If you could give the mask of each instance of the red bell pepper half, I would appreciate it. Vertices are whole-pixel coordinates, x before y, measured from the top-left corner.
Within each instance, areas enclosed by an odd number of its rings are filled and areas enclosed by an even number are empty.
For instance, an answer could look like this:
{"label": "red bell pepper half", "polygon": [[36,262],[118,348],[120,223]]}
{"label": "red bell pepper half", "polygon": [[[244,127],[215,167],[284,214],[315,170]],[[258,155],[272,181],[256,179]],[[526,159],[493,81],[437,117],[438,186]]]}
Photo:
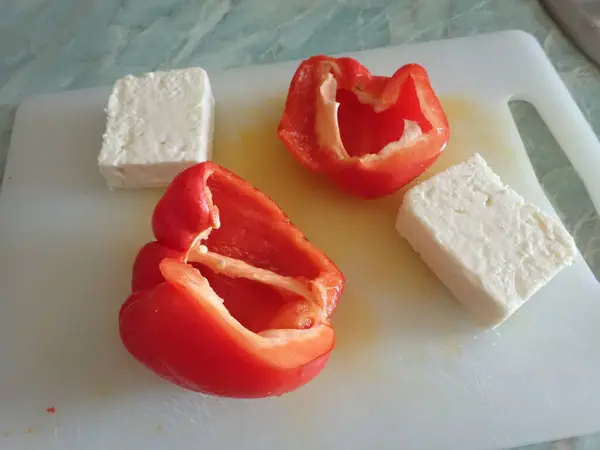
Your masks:
{"label": "red bell pepper half", "polygon": [[334,345],[334,333],[329,319],[344,288],[344,277],[337,267],[296,228],[272,200],[232,172],[212,162],[206,162],[188,168],[175,177],[156,206],[152,218],[152,227],[156,240],[142,247],[135,259],[132,276],[132,293],[121,308],[119,320],[121,339],[128,351],[141,363],[162,377],[186,389],[215,395],[244,398],[280,395],[300,387],[315,377],[323,368]]}
{"label": "red bell pepper half", "polygon": [[449,138],[449,124],[424,68],[416,64],[408,64],[399,69],[390,77],[371,75],[369,71],[353,58],[336,58],[319,55],[303,61],[298,68],[290,84],[284,112],[278,128],[279,137],[299,162],[313,172],[324,174],[345,191],[357,196],[368,199],[389,195],[419,176],[434,163],[444,149]]}

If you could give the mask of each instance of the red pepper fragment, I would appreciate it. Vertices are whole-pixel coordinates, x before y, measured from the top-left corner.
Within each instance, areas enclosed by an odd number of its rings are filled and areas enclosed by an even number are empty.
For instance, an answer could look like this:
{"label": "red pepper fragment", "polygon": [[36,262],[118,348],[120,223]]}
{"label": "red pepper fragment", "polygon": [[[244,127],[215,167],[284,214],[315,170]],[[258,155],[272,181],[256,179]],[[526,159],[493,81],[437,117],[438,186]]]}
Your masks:
{"label": "red pepper fragment", "polygon": [[215,163],[205,162],[186,169],[173,180],[156,206],[152,218],[152,226],[156,241],[148,243],[140,249],[133,267],[131,294],[120,309],[120,336],[127,350],[143,364],[165,379],[190,390],[229,397],[262,397],[282,394],[298,388],[316,376],[324,366],[334,345],[334,332],[329,319],[344,288],[344,277],[337,267],[296,228],[274,202],[247,182]]}
{"label": "red pepper fragment", "polygon": [[51,414],[54,414],[56,411],[55,407],[52,406],[48,408],[47,407],[46,411]]}
{"label": "red pepper fragment", "polygon": [[444,149],[449,138],[449,126],[446,116],[432,87],[426,70],[421,65],[409,64],[401,67],[390,77],[373,75],[357,61],[351,58],[336,58],[320,55],[303,61],[296,71],[289,88],[285,109],[278,128],[279,136],[297,160],[309,170],[326,175],[343,190],[366,199],[381,197],[393,193],[420,175],[434,163]]}

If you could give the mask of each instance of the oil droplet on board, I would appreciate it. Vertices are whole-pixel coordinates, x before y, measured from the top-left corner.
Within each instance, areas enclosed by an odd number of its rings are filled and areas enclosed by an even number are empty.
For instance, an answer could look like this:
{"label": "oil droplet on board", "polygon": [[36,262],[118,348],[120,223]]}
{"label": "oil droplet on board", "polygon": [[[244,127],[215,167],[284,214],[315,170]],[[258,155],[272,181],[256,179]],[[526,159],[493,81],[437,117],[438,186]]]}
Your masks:
{"label": "oil droplet on board", "polygon": [[450,356],[455,357],[460,357],[462,354],[462,348],[461,343],[457,340],[450,339],[442,343],[441,348],[443,353]]}
{"label": "oil droplet on board", "polygon": [[525,154],[521,155],[511,140],[507,132],[515,125],[502,120],[513,120],[509,115],[499,115],[499,108],[504,108],[508,111],[507,104],[499,104],[497,109],[490,109],[465,98],[454,96],[447,96],[440,99],[449,120],[450,128],[450,139],[447,147],[430,172],[424,176],[427,177],[444,170],[450,166],[464,161],[474,153],[478,152],[482,155],[493,170],[499,174],[505,183],[511,184],[511,175],[523,169],[523,165],[527,158]]}
{"label": "oil droplet on board", "polygon": [[340,305],[333,316],[332,322],[336,332],[336,336],[335,352],[332,357],[335,362],[339,365],[343,365],[346,369],[359,368],[361,364],[365,362],[360,350],[362,349],[368,352],[371,341],[377,337],[378,329],[377,323],[374,317],[370,314],[370,310],[367,304],[369,298],[358,294],[359,290],[354,288],[352,282],[348,282],[346,288],[346,293],[341,297]]}
{"label": "oil droplet on board", "polygon": [[109,391],[108,387],[101,385],[102,386],[98,386],[94,393],[95,393],[96,396],[101,398],[106,397],[108,396],[110,391]]}

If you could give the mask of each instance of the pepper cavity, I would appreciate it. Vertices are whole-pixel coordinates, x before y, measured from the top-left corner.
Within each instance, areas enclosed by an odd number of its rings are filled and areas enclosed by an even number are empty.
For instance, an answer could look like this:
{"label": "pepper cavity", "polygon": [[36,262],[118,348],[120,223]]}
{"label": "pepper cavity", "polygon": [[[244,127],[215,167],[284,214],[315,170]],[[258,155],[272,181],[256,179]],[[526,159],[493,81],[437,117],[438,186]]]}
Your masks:
{"label": "pepper cavity", "polygon": [[382,197],[394,193],[420,175],[435,162],[445,147],[449,138],[449,124],[440,103],[432,87],[426,70],[421,65],[409,64],[401,67],[390,77],[373,75],[357,61],[351,58],[336,58],[320,55],[311,57],[300,64],[290,84],[285,108],[278,127],[279,136],[295,158],[309,170],[325,175],[346,192],[367,199]]}
{"label": "pepper cavity", "polygon": [[247,182],[217,164],[209,162],[196,165],[180,173],[171,183],[155,208],[151,224],[157,241],[146,244],[139,252],[134,265],[131,295],[120,311],[120,329],[122,341],[133,356],[159,375],[187,389],[232,397],[258,397],[281,394],[297,388],[311,380],[324,367],[334,342],[334,334],[329,319],[343,290],[345,280],[339,269],[296,228],[274,202]]}

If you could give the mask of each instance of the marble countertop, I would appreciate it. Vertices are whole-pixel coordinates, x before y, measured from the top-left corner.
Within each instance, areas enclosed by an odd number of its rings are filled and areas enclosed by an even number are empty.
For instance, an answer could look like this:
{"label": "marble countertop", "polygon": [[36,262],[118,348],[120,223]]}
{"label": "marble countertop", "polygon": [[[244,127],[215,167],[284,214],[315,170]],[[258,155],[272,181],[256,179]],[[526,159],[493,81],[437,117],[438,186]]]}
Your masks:
{"label": "marble countertop", "polygon": [[[565,38],[535,0],[290,0],[283,2],[264,0],[150,0],[146,1],[92,0],[83,2],[78,0],[7,0],[0,5],[0,175],[4,168],[15,110],[23,99],[39,94],[109,84],[122,75],[164,68],[184,67],[195,64],[214,69],[302,58],[317,53],[334,53],[399,44],[476,34],[512,28],[525,30],[537,37],[595,131],[600,134],[600,74],[595,66]],[[533,164],[546,192],[571,232],[589,265],[600,279],[600,220],[580,180],[541,122],[527,105],[515,105],[513,109]],[[600,448],[600,434],[525,447],[531,450]]]}

